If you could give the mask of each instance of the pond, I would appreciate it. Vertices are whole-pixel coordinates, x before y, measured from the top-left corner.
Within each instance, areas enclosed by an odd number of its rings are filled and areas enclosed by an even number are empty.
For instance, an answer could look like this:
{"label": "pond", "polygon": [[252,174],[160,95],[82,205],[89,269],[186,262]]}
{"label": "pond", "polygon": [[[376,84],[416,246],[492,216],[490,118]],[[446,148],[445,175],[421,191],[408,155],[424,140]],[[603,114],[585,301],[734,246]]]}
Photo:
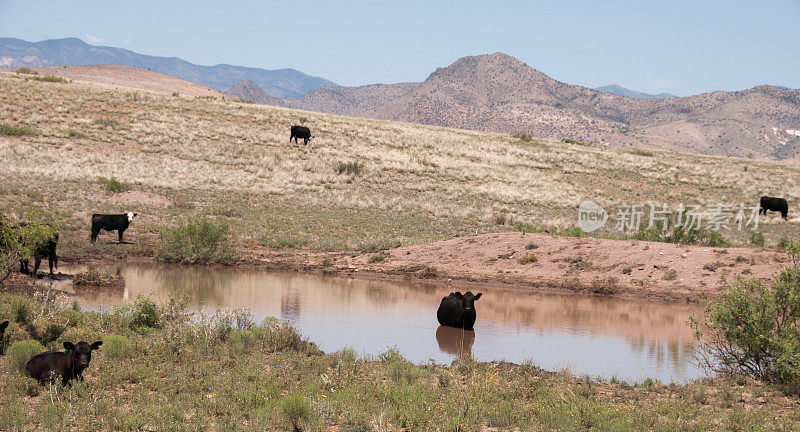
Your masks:
{"label": "pond", "polygon": [[[512,289],[486,289],[481,299],[476,302],[477,320],[474,333],[440,326],[435,315],[441,298],[452,291],[467,291],[456,284],[438,285],[417,281],[394,281],[223,268],[182,267],[152,264],[122,264],[101,269],[107,272],[117,272],[124,278],[125,286],[114,289],[75,289],[81,306],[91,309],[109,309],[141,294],[162,302],[174,294],[189,294],[193,309],[226,308],[247,308],[258,321],[271,315],[289,322],[327,353],[346,347],[354,348],[358,353],[376,355],[393,346],[414,363],[428,362],[449,363],[461,354],[470,354],[480,361],[504,360],[516,363],[529,362],[548,370],[570,369],[573,373],[636,381],[649,377],[665,382],[679,382],[703,376],[693,362],[695,343],[686,321],[692,313],[701,315],[702,307],[697,305],[575,295],[552,295]],[[70,273],[81,271],[81,267],[64,267]]]}

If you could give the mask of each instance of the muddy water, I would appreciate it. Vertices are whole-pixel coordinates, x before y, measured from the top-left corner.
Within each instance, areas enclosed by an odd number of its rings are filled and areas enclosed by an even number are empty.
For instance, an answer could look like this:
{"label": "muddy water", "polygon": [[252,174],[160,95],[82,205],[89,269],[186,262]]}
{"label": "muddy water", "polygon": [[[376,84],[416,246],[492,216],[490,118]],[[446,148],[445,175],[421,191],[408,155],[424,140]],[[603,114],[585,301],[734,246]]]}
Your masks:
{"label": "muddy water", "polygon": [[348,346],[363,354],[376,354],[394,345],[409,359],[418,363],[432,359],[439,363],[449,363],[461,353],[470,353],[481,361],[504,360],[519,363],[527,360],[550,371],[568,368],[575,373],[634,380],[650,377],[666,382],[683,380],[702,376],[692,362],[694,346],[691,332],[685,323],[691,313],[701,313],[702,309],[691,305],[564,295],[543,295],[510,290],[486,290],[476,305],[478,316],[474,333],[438,326],[436,312],[440,299],[459,286],[438,286],[417,282],[404,283],[308,275],[274,273],[233,269],[215,269],[126,264],[103,270],[120,273],[126,282],[124,288],[99,290],[83,288],[76,291],[83,306],[89,308],[109,308],[143,294],[162,301],[174,294],[189,294],[195,308],[248,308],[256,318],[272,316],[289,321],[328,353]]}

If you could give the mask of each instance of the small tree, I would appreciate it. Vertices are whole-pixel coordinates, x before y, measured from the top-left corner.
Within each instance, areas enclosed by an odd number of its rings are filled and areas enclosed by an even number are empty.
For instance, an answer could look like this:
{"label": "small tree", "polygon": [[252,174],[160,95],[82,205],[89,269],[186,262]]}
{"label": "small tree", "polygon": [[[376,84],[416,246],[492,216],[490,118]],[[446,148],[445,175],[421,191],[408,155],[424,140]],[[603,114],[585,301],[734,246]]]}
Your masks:
{"label": "small tree", "polygon": [[20,260],[32,260],[37,249],[56,239],[58,235],[57,231],[52,227],[46,224],[40,222],[28,223],[23,226],[18,224],[13,223],[11,219],[0,212],[0,282],[4,281],[18,264]]}
{"label": "small tree", "polygon": [[755,279],[739,279],[732,288],[710,302],[706,309],[705,318],[701,321],[694,317],[690,318],[690,326],[694,329],[696,337],[700,343],[697,356],[700,365],[708,370],[719,373],[741,373],[757,379],[786,386],[792,392],[800,392],[800,268],[797,264],[796,250],[792,257],[793,265],[782,270],[769,285]]}

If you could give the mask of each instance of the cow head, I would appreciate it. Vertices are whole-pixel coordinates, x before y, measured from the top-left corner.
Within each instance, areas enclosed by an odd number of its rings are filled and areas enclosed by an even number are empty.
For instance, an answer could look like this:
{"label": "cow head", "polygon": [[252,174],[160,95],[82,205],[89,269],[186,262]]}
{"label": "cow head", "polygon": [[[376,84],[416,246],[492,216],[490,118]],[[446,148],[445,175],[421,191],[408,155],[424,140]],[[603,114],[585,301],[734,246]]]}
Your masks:
{"label": "cow head", "polygon": [[127,212],[126,215],[129,223],[132,222],[133,218],[137,216],[137,213],[131,212]]}
{"label": "cow head", "polygon": [[478,293],[477,295],[473,295],[472,291],[469,291],[464,294],[457,292],[452,294],[461,301],[465,311],[469,311],[474,309],[474,302],[479,299],[482,295],[482,293]]}
{"label": "cow head", "polygon": [[75,344],[65,341],[63,345],[68,355],[73,357],[77,364],[82,369],[88,367],[91,357],[91,351],[98,349],[102,345],[102,341],[98,341],[90,345],[89,343],[82,341]]}

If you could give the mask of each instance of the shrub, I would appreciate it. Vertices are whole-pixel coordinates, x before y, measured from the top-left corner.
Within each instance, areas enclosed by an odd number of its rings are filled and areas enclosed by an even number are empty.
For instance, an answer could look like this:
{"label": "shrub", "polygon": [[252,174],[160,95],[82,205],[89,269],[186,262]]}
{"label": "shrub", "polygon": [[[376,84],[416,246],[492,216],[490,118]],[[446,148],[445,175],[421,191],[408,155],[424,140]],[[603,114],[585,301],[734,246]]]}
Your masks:
{"label": "shrub", "polygon": [[35,76],[30,78],[36,81],[46,82],[59,83],[68,83],[69,81],[63,78],[54,76]]}
{"label": "shrub", "polygon": [[518,262],[521,264],[535,263],[539,260],[536,254],[531,252],[520,258],[519,258]]}
{"label": "shrub", "polygon": [[526,251],[527,250],[531,250],[536,249],[539,247],[538,244],[534,243],[530,243],[525,246]]}
{"label": "shrub", "polygon": [[628,266],[624,268],[623,267],[622,272],[623,274],[630,275],[632,272],[632,267]]}
{"label": "shrub", "polygon": [[120,359],[129,355],[131,349],[131,345],[127,338],[124,336],[113,334],[103,338],[103,353],[111,358]]}
{"label": "shrub", "polygon": [[582,142],[578,140],[570,139],[562,139],[561,141],[564,143],[581,145],[584,146],[588,146],[589,144]]}
{"label": "shrub", "polygon": [[136,327],[161,328],[163,325],[163,319],[157,305],[151,300],[141,295],[136,298],[132,311],[132,325]]}
{"label": "shrub", "polygon": [[383,262],[386,258],[386,256],[383,251],[381,251],[369,257],[368,262],[369,263],[374,263]]}
{"label": "shrub", "polygon": [[672,269],[667,269],[662,277],[663,280],[668,281],[674,280],[677,278],[677,274],[676,270]]}
{"label": "shrub", "polygon": [[45,349],[39,341],[30,339],[16,342],[6,351],[5,366],[11,372],[22,372],[24,369],[28,361],[34,356],[44,351]]}
{"label": "shrub", "polygon": [[113,177],[109,178],[99,176],[96,181],[106,190],[113,193],[118,193],[127,191],[131,189],[131,185],[128,183],[122,182]]}
{"label": "shrub", "polygon": [[0,134],[10,136],[36,135],[37,131],[33,128],[29,126],[18,126],[6,124],[0,124]]}
{"label": "shrub", "polygon": [[281,403],[281,411],[283,415],[291,424],[294,431],[302,431],[300,424],[308,419],[311,411],[309,400],[300,395],[293,394],[284,397]]}
{"label": "shrub", "polygon": [[224,221],[215,221],[204,217],[200,218],[190,218],[184,223],[173,228],[164,230],[161,235],[161,240],[157,248],[156,258],[160,261],[171,263],[194,264],[206,265],[211,264],[232,264],[236,258],[236,254],[230,242],[229,225]]}
{"label": "shrub", "polygon": [[717,268],[724,266],[724,263],[720,261],[714,261],[716,262],[712,262],[706,263],[703,267],[703,269],[715,272]]}
{"label": "shrub", "polygon": [[523,133],[516,133],[511,136],[521,141],[526,143],[530,142],[534,139],[531,135]]}
{"label": "shrub", "polygon": [[101,126],[114,128],[118,126],[119,126],[119,122],[113,119],[105,118],[101,118],[93,120],[93,124]]}
{"label": "shrub", "polygon": [[718,297],[711,300],[706,309],[703,322],[692,316],[690,323],[699,342],[699,360],[701,365],[712,371],[743,374],[754,378],[783,385],[795,392],[800,391],[800,302],[800,266],[791,266],[783,269],[772,281],[770,287],[758,279],[739,279],[734,286]]}
{"label": "shrub", "polygon": [[443,271],[431,266],[414,264],[412,265],[402,265],[395,268],[395,270],[401,273],[410,274],[423,279],[428,278],[438,278],[445,277],[446,274]]}
{"label": "shrub", "polygon": [[19,67],[15,72],[18,74],[23,74],[38,75],[38,72],[28,67]]}
{"label": "shrub", "polygon": [[[664,231],[658,227],[638,231],[633,236],[634,239],[644,241],[651,241],[671,243],[691,245],[698,245],[710,247],[727,247],[731,244],[717,231],[693,228],[688,228],[681,226],[673,229]],[[686,220],[685,215],[682,220]]]}
{"label": "shrub", "polygon": [[20,299],[15,299],[11,304],[11,313],[14,320],[15,321],[20,324],[28,324],[32,322],[33,318],[33,314],[30,306],[28,302],[24,300]]}
{"label": "shrub", "polygon": [[364,167],[363,163],[355,161],[350,161],[348,162],[338,162],[335,166],[335,171],[339,174],[349,174],[358,175],[362,173]]}
{"label": "shrub", "polygon": [[759,232],[753,231],[750,235],[750,242],[753,246],[758,247],[764,247],[765,243],[765,238],[763,234]]}

